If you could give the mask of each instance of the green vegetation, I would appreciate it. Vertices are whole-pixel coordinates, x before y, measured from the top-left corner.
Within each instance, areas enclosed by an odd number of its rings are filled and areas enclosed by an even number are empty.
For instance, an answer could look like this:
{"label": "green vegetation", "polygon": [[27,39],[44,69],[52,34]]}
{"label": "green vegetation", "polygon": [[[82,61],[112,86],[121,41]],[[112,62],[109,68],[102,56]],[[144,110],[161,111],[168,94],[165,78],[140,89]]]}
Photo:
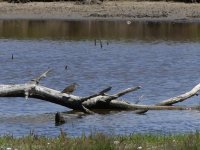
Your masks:
{"label": "green vegetation", "polygon": [[0,137],[0,149],[21,150],[30,150],[28,149],[34,150],[38,149],[53,150],[104,150],[110,150],[114,149],[121,150],[127,149],[134,150],[142,149],[143,150],[159,150],[163,149],[170,150],[196,150],[200,149],[200,132],[184,134],[170,135],[165,135],[143,134],[134,134],[127,136],[111,136],[100,133],[92,134],[89,136],[82,135],[81,137],[68,137],[65,133],[61,132],[61,133],[58,137],[52,138],[31,134],[25,137],[19,138],[15,138],[12,136],[4,136]]}

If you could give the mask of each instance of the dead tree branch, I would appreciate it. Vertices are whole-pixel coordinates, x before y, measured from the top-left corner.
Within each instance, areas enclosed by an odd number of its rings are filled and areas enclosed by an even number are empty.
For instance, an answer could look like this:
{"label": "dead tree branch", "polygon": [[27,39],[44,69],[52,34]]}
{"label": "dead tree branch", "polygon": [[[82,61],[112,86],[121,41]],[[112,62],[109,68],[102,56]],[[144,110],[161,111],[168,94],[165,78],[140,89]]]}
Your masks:
{"label": "dead tree branch", "polygon": [[81,98],[81,100],[79,101],[83,102],[94,97],[96,97],[100,95],[105,95],[106,92],[110,91],[112,87],[109,87],[103,90],[98,93],[85,97]]}
{"label": "dead tree branch", "polygon": [[123,110],[133,110],[138,112],[143,113],[149,110],[183,110],[200,109],[197,106],[193,107],[187,106],[170,106],[176,103],[181,102],[197,94],[200,90],[200,83],[196,86],[190,91],[180,95],[160,102],[160,103],[153,105],[145,105],[130,103],[123,101],[118,98],[130,92],[136,91],[141,87],[136,87],[128,88],[117,93],[113,95],[106,94],[106,92],[111,91],[111,86],[95,94],[85,97],[81,97],[69,94],[63,93],[57,90],[51,89],[47,87],[39,85],[40,80],[44,78],[51,71],[49,69],[37,78],[31,80],[31,81],[24,84],[6,85],[0,85],[0,97],[26,97],[35,98],[39,99],[60,105],[64,106],[73,110],[76,110],[91,114],[93,109],[100,109]]}
{"label": "dead tree branch", "polygon": [[120,91],[120,92],[113,95],[105,95],[108,96],[111,98],[105,100],[107,101],[105,102],[110,102],[111,100],[116,99],[126,94],[137,90],[141,88],[142,87],[138,86],[136,87],[128,88],[122,91]]}
{"label": "dead tree branch", "polygon": [[198,93],[200,90],[200,83],[197,85],[193,88],[191,88],[193,89],[185,93],[175,97],[169,98],[171,99],[164,100],[157,104],[155,105],[163,106],[167,106],[167,105],[169,106],[183,101],[187,99],[196,95],[198,95]]}
{"label": "dead tree branch", "polygon": [[39,76],[38,77],[31,80],[31,83],[35,84],[33,83],[38,84],[40,83],[38,82],[47,76],[47,75],[51,70],[52,69],[48,69],[47,71],[43,73]]}

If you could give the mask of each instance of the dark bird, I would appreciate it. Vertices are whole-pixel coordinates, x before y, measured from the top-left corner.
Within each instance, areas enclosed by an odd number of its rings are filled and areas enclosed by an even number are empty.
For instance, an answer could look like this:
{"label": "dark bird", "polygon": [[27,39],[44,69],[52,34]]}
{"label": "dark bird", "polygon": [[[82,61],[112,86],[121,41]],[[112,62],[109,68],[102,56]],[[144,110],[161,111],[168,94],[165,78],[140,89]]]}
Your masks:
{"label": "dark bird", "polygon": [[66,71],[68,67],[68,66],[66,64],[65,69]]}
{"label": "dark bird", "polygon": [[77,83],[74,83],[70,85],[65,88],[62,92],[63,93],[69,94],[73,93],[76,89],[78,85]]}

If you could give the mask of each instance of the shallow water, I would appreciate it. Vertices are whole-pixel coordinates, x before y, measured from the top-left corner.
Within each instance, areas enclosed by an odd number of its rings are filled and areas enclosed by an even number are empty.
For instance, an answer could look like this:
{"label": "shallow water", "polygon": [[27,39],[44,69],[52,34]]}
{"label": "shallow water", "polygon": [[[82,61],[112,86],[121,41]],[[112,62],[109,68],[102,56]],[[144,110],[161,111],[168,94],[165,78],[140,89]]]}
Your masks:
{"label": "shallow water", "polygon": [[[0,80],[1,84],[8,84],[25,83],[45,71],[49,67],[53,69],[49,76],[40,83],[53,89],[62,90],[69,84],[76,82],[80,85],[74,94],[82,96],[86,96],[98,91],[108,86],[114,87],[110,93],[114,93],[125,88],[140,85],[143,89],[127,95],[122,98],[135,103],[139,98],[143,104],[152,104],[187,91],[200,82],[199,72],[200,42],[200,24],[173,23],[132,23],[129,25],[125,22],[72,21],[22,21],[1,21],[0,30]],[[21,136],[29,134],[30,130],[34,130],[37,134],[42,135],[55,136],[59,134],[61,128],[71,136],[77,136],[97,131],[113,134],[152,133],[175,133],[189,132],[200,130],[200,111],[150,111],[143,115],[137,115],[132,112],[112,112],[104,115],[96,114],[77,119],[72,120],[61,126],[54,126],[54,114],[58,111],[64,112],[70,109],[43,101],[35,99],[13,98],[1,98],[0,103],[0,134],[12,134],[16,136]],[[182,104],[193,105],[200,103],[199,97],[194,97]],[[101,48],[98,40],[95,47],[94,39],[102,39],[103,44],[103,48]],[[64,70],[66,65],[68,65],[68,70]],[[14,59],[10,59],[13,53]],[[26,25],[26,29],[21,27]]]}

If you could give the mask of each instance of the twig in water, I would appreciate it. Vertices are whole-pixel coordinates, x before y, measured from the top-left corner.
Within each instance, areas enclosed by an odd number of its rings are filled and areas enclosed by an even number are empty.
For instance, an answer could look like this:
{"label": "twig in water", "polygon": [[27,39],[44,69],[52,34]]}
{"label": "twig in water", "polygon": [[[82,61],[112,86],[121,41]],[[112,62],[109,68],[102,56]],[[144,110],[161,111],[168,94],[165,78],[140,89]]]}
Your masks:
{"label": "twig in water", "polygon": [[96,38],[94,41],[94,45],[96,46]]}
{"label": "twig in water", "polygon": [[103,45],[101,39],[100,42],[100,47],[103,48]]}

